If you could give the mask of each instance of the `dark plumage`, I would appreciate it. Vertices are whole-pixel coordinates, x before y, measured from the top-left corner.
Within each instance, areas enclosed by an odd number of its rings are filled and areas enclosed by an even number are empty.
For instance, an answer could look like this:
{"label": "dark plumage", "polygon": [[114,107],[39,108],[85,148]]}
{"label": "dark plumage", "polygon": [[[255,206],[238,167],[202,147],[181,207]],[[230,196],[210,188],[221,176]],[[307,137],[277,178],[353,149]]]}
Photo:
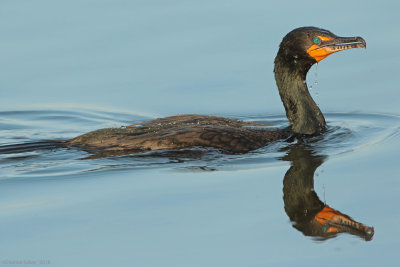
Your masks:
{"label": "dark plumage", "polygon": [[[347,38],[339,37],[328,31],[314,27],[302,27],[292,31],[283,38],[274,62],[275,66],[274,71],[277,85],[290,125],[290,129],[272,129],[260,126],[268,126],[255,123],[250,123],[232,119],[211,116],[195,115],[187,115],[175,116],[132,125],[122,128],[103,129],[88,133],[67,141],[66,145],[79,147],[92,152],[118,154],[125,154],[166,149],[176,149],[196,147],[214,147],[230,153],[243,153],[260,148],[275,140],[286,138],[292,135],[316,135],[324,131],[326,123],[322,113],[309,94],[306,82],[306,75],[311,66],[332,53],[351,48],[366,47],[365,41],[360,37],[351,37]],[[247,128],[243,126],[259,126],[258,128]]]}

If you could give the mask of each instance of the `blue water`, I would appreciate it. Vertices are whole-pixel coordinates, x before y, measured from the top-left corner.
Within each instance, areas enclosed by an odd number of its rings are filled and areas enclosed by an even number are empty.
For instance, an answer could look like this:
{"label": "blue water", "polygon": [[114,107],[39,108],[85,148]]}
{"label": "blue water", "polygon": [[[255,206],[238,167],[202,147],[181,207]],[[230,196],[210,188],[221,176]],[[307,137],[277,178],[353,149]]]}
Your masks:
{"label": "blue water", "polygon": [[[397,226],[400,220],[400,182],[398,173],[400,144],[399,71],[400,26],[397,18],[400,5],[397,1],[352,3],[347,1],[328,3],[305,1],[294,3],[259,1],[126,1],[122,0],[18,1],[5,0],[0,3],[1,64],[0,70],[0,265],[99,266],[397,266],[400,232]],[[165,152],[113,157],[96,157],[76,148],[36,149],[23,151],[1,150],[7,146],[47,140],[65,140],[95,129],[120,126],[169,115],[188,113],[219,115],[286,126],[287,122],[272,73],[272,64],[281,38],[293,28],[307,25],[320,26],[343,36],[361,35],[367,42],[367,49],[346,51],[331,56],[310,71],[307,84],[313,85],[311,93],[326,116],[329,127],[328,132],[299,146],[295,141],[281,141],[244,155],[225,155],[211,149],[189,154]],[[375,233],[371,241],[349,234],[340,234],[325,241],[305,235],[294,227],[286,212],[283,196],[284,178],[293,162],[287,155],[297,150],[310,154],[309,164],[320,164],[314,175],[314,190],[321,201],[362,223],[374,227]]]}

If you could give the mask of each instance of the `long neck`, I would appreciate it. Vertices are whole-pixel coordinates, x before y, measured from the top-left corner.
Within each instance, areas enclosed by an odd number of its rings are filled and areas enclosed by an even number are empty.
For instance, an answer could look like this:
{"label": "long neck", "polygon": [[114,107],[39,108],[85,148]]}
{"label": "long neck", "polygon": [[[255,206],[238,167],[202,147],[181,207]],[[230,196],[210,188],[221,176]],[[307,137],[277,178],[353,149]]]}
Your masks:
{"label": "long neck", "polygon": [[306,76],[308,71],[312,64],[312,62],[306,66],[302,66],[294,60],[290,62],[282,55],[278,52],[275,62],[274,72],[276,81],[280,96],[285,108],[287,117],[290,123],[292,130],[295,134],[308,135],[318,135],[325,129],[326,123],[323,115],[319,108],[310,95],[306,82]]}

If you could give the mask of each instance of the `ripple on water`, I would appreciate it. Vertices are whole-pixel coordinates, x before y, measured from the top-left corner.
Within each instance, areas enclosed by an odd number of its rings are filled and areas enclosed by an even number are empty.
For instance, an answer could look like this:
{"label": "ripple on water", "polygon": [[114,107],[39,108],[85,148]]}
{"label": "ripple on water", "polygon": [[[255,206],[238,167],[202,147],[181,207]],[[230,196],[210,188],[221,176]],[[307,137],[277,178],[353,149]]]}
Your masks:
{"label": "ripple on water", "polygon": [[[275,142],[265,147],[242,155],[231,155],[223,154],[214,149],[190,149],[182,151],[163,151],[104,158],[97,158],[83,151],[65,148],[51,149],[38,149],[30,151],[17,151],[9,150],[0,152],[0,177],[4,178],[27,177],[38,177],[66,175],[76,175],[84,172],[103,171],[112,171],[124,169],[158,168],[162,167],[182,171],[206,171],[263,168],[275,165],[288,164],[280,160],[285,154],[289,146],[298,140],[284,141]],[[0,130],[1,134],[0,149],[11,144],[16,145],[44,140],[65,140],[76,136],[85,132],[105,127],[115,127],[147,120],[152,118],[134,114],[117,112],[104,112],[96,110],[31,110],[27,111],[12,111],[0,112]],[[327,113],[326,117],[328,124],[328,129],[323,135],[302,140],[313,147],[314,151],[318,154],[330,157],[336,157],[384,142],[388,142],[400,139],[400,117],[393,115],[372,114],[364,113]],[[279,126],[287,126],[287,119],[282,115],[259,115],[255,116],[231,116],[243,120],[269,123]]]}

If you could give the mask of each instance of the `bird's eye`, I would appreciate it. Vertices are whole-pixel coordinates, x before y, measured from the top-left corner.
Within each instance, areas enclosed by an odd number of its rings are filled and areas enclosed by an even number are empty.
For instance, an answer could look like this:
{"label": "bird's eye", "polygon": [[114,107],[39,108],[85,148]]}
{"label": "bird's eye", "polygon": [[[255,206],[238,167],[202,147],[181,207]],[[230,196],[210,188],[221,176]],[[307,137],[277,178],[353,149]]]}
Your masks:
{"label": "bird's eye", "polygon": [[321,39],[319,37],[315,37],[313,40],[314,43],[318,45],[321,43]]}

